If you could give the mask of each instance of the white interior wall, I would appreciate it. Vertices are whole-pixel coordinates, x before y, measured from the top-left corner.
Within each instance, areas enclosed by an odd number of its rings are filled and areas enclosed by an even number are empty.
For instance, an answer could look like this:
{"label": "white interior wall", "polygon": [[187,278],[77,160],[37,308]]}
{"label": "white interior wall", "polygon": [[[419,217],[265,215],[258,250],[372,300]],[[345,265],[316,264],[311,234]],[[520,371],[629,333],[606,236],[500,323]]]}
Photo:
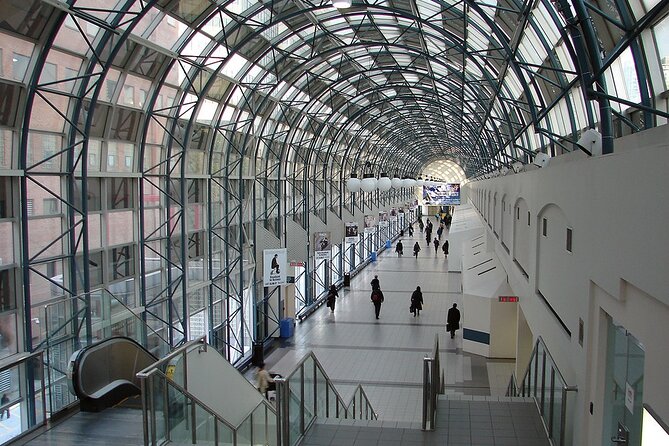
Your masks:
{"label": "white interior wall", "polygon": [[[508,273],[511,286],[520,299],[520,306],[532,333],[543,337],[568,383],[578,386],[574,445],[601,444],[601,410],[596,409],[602,400],[601,371],[594,367],[601,362],[601,318],[593,316],[605,311],[630,330],[646,349],[646,377],[644,387],[644,399],[665,422],[669,421],[669,399],[667,395],[666,372],[669,368],[669,353],[665,347],[669,334],[669,275],[664,272],[669,261],[669,232],[665,229],[669,218],[669,207],[664,203],[669,196],[669,177],[665,169],[669,164],[669,125],[615,140],[616,153],[588,159],[578,152],[553,159],[548,168],[466,184],[464,188],[481,213],[485,214],[487,191],[493,191],[508,198],[508,203],[528,203],[524,215],[521,207],[519,221],[512,215],[505,215],[503,237],[511,251],[508,255],[498,242],[495,249]],[[564,223],[573,226],[573,255],[562,255],[559,241],[538,243],[537,215],[548,205],[555,205],[564,215]],[[551,303],[572,334],[570,338],[536,293],[537,276],[550,295]],[[585,347],[580,346],[577,338],[579,317],[585,321]],[[530,277],[526,279],[512,260],[514,256],[520,260],[527,256],[526,270]],[[510,233],[524,238],[506,241],[506,222],[521,224]],[[526,234],[521,230],[527,227],[527,209],[530,213],[531,226]],[[595,400],[594,415],[588,413],[589,402]],[[559,223],[559,218],[551,213],[551,219]],[[637,292],[628,292],[631,285]]]}

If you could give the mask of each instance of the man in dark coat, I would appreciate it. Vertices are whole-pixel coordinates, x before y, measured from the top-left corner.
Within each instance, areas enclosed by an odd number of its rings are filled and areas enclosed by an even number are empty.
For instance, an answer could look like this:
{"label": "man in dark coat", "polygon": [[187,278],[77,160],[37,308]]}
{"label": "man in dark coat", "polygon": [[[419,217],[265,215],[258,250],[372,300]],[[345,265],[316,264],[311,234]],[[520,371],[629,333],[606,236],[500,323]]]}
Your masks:
{"label": "man in dark coat", "polygon": [[447,258],[449,251],[449,241],[445,239],[442,247],[443,253],[444,251],[445,258]]}
{"label": "man in dark coat", "polygon": [[401,257],[403,254],[403,245],[401,241],[401,240],[397,242],[396,247],[396,251],[398,255],[398,257]]}
{"label": "man in dark coat", "polygon": [[413,249],[413,250],[414,255],[417,259],[418,253],[421,249],[418,242],[415,242]]}
{"label": "man in dark coat", "polygon": [[326,302],[328,307],[331,308],[331,311],[334,312],[336,299],[338,295],[337,289],[335,285],[331,285],[329,292],[327,296],[327,300]]}
{"label": "man in dark coat", "polygon": [[454,338],[456,329],[459,329],[460,317],[460,312],[457,308],[457,304],[454,303],[452,308],[448,310],[447,317],[447,326],[445,330],[450,331],[452,340]]}
{"label": "man in dark coat", "polygon": [[380,289],[380,283],[377,275],[376,274],[370,283],[373,291],[374,290]]}
{"label": "man in dark coat", "polygon": [[380,288],[377,288],[372,291],[371,298],[371,300],[374,306],[376,319],[379,319],[380,310],[382,302],[384,301],[384,297],[382,292],[381,292]]}
{"label": "man in dark coat", "polygon": [[419,312],[422,310],[423,299],[422,292],[419,285],[416,289],[412,294],[411,299],[411,307],[414,317],[419,316]]}

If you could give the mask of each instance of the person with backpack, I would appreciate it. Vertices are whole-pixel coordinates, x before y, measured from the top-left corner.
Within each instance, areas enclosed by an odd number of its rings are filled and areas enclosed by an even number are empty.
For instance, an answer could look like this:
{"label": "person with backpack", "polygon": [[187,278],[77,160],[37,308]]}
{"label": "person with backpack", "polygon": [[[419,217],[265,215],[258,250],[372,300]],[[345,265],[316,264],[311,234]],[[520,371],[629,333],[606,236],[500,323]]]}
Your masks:
{"label": "person with backpack", "polygon": [[379,316],[382,302],[384,301],[384,297],[382,291],[378,288],[373,290],[371,296],[371,300],[374,306],[376,319],[379,319]]}
{"label": "person with backpack", "polygon": [[421,249],[419,243],[417,242],[415,242],[413,249],[414,256],[416,257],[417,260],[418,253]]}

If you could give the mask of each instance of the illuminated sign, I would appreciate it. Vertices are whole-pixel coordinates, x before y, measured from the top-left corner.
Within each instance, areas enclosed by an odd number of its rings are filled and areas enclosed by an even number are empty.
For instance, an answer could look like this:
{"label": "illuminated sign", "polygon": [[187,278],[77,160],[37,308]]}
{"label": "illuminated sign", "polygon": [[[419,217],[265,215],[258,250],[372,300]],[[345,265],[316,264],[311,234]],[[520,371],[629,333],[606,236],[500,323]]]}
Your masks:
{"label": "illuminated sign", "polygon": [[519,300],[518,296],[498,296],[498,301],[501,302],[518,302]]}

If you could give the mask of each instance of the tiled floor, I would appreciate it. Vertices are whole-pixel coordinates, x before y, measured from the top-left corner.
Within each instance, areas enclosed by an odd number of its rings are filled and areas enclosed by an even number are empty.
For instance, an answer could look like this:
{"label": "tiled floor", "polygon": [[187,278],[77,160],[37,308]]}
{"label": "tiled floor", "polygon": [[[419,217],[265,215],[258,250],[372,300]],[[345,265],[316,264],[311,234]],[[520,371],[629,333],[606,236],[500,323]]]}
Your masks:
{"label": "tiled floor", "polygon": [[[422,239],[419,259],[408,256],[398,258],[392,248],[381,254],[377,260],[352,279],[351,286],[340,291],[334,314],[325,305],[296,326],[294,337],[264,359],[271,370],[286,376],[307,351],[313,351],[345,400],[349,399],[356,385],[361,383],[379,416],[379,421],[321,420],[308,432],[303,445],[506,445],[548,445],[533,402],[509,403],[496,397],[503,395],[514,367],[512,361],[492,360],[462,352],[462,335],[460,330],[453,340],[445,331],[446,312],[455,303],[462,307],[460,271],[449,271],[449,263],[440,251],[435,257],[434,247],[426,248]],[[420,431],[422,412],[422,359],[432,349],[435,334],[439,335],[442,363],[445,373],[446,397],[440,401],[436,432]],[[385,297],[379,320],[375,319],[370,296],[371,290],[370,281],[377,274]],[[423,310],[417,318],[409,313],[410,295],[417,286],[421,287],[425,301]],[[403,237],[404,246],[411,247],[416,239]]]}

